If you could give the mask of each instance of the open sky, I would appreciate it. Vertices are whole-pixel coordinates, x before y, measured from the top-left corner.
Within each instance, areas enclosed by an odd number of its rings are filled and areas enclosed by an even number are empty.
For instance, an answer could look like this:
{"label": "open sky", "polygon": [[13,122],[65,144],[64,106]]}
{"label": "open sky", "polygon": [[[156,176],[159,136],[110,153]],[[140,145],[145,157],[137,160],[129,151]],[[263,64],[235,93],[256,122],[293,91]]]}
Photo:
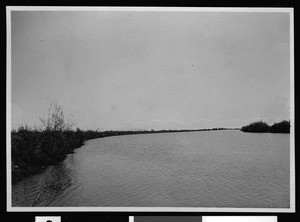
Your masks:
{"label": "open sky", "polygon": [[289,13],[280,12],[188,12],[129,11],[11,11],[11,38],[12,58],[11,87],[12,127],[16,129],[20,124],[39,125],[39,116],[45,115],[50,103],[54,101],[62,106],[67,116],[71,115],[81,129],[117,130],[142,129],[188,129],[222,127],[240,127],[256,120],[263,120],[270,124],[289,118],[290,106],[290,58]]}

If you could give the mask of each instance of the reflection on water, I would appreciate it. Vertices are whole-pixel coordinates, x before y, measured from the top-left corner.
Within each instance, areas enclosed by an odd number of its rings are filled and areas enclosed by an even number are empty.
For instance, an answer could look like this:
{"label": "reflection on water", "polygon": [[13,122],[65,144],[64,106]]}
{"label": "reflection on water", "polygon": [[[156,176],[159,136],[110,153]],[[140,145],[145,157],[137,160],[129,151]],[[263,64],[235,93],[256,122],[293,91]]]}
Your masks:
{"label": "reflection on water", "polygon": [[89,207],[93,206],[138,207],[233,207],[256,208],[289,208],[289,168],[289,134],[259,134],[243,133],[239,131],[213,131],[209,132],[191,132],[120,136],[103,138],[87,141],[83,147],[76,149],[74,154],[67,157],[62,164],[48,169],[46,173],[34,176],[27,180],[16,183],[13,187],[13,206],[72,206]]}
{"label": "reflection on water", "polygon": [[56,201],[64,192],[67,188],[71,186],[70,169],[66,168],[65,164],[62,163],[56,166],[51,166],[47,168],[46,172],[40,175],[34,176],[23,181],[16,186],[14,188],[15,193],[13,201],[14,202],[21,206],[28,206],[33,207],[44,206],[48,206]]}

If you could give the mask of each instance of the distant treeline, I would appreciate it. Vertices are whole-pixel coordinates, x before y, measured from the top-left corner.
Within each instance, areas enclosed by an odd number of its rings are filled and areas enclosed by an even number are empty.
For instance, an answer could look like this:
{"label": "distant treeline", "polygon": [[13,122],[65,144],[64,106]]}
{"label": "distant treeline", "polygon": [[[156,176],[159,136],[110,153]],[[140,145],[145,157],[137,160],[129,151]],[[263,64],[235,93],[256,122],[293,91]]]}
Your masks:
{"label": "distant treeline", "polygon": [[278,122],[280,123],[275,123],[271,126],[270,126],[266,123],[261,121],[255,122],[241,128],[241,131],[246,132],[253,132],[262,133],[266,132],[275,133],[290,133],[290,121],[282,120],[284,121]]}

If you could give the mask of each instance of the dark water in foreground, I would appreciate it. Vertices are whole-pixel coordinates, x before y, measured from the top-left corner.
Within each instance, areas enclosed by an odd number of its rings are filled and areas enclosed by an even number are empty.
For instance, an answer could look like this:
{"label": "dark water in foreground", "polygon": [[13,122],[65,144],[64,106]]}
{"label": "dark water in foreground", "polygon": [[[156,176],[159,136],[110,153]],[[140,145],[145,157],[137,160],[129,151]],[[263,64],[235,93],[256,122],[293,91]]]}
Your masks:
{"label": "dark water in foreground", "polygon": [[143,207],[212,207],[289,208],[289,167],[290,161],[289,134],[266,134],[244,133],[237,131],[208,131],[206,132],[191,132],[133,135],[109,137],[87,141],[83,147],[76,149],[74,154],[69,155],[60,165],[48,168],[47,172],[16,183],[12,188],[12,206],[40,205],[55,206],[78,206]]}

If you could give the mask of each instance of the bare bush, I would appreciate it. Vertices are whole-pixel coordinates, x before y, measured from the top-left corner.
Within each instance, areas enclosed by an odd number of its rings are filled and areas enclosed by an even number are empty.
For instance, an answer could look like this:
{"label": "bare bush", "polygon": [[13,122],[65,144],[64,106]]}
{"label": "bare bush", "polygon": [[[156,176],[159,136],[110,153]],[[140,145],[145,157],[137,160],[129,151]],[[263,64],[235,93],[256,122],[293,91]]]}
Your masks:
{"label": "bare bush", "polygon": [[52,102],[50,105],[49,109],[48,107],[48,112],[46,117],[40,117],[40,120],[42,124],[42,129],[48,131],[64,131],[71,130],[71,128],[75,125],[74,122],[68,119],[69,120],[66,119],[62,106],[58,105],[56,102]]}

